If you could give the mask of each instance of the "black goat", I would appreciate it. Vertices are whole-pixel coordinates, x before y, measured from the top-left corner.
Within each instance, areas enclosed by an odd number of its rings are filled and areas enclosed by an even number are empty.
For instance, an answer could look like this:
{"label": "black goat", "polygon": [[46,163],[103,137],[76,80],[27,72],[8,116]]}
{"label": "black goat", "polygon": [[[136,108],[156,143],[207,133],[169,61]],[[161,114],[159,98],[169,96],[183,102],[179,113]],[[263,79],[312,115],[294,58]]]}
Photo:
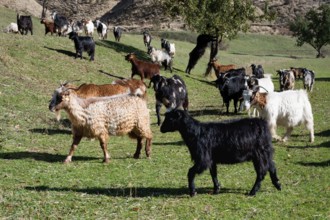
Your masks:
{"label": "black goat", "polygon": [[209,42],[218,40],[217,39],[217,38],[210,35],[204,34],[202,34],[197,37],[197,43],[195,47],[189,54],[189,61],[187,67],[185,71],[186,73],[190,74],[191,69],[193,69],[197,62],[203,55]]}
{"label": "black goat", "polygon": [[259,78],[264,78],[264,71],[262,66],[260,65],[257,66],[254,64],[251,65],[252,71],[252,73],[256,78],[261,79]]}
{"label": "black goat", "polygon": [[119,42],[120,42],[120,40],[122,33],[122,29],[119,27],[115,26],[113,30],[113,33],[116,41]]}
{"label": "black goat", "polygon": [[242,101],[243,99],[243,91],[247,89],[247,82],[245,78],[245,76],[242,75],[231,77],[230,78],[224,77],[219,77],[215,82],[219,90],[224,102],[226,106],[226,112],[228,115],[229,111],[229,106],[231,99],[232,101],[233,98],[234,102],[235,113],[237,113],[237,105],[238,101]]}
{"label": "black goat", "polygon": [[90,57],[91,62],[92,61],[94,60],[95,50],[95,43],[92,37],[86,36],[77,36],[79,35],[75,32],[70,32],[69,35],[69,39],[73,40],[74,42],[75,47],[76,51],[76,55],[75,58],[80,57],[82,60],[82,52],[85,51],[87,52]]}
{"label": "black goat", "polygon": [[52,19],[53,18],[55,26],[58,31],[59,36],[63,35],[65,31],[66,32],[67,31],[69,27],[69,23],[68,19],[64,16],[63,15],[59,15],[58,13],[54,11],[51,15]]}
{"label": "black goat", "polygon": [[209,169],[211,174],[214,187],[213,190],[214,194],[220,193],[220,185],[217,178],[217,164],[233,164],[248,161],[252,161],[257,175],[255,183],[249,194],[252,196],[261,188],[261,183],[268,171],[269,171],[272,183],[278,190],[282,190],[277,175],[275,165],[273,161],[273,151],[271,134],[268,128],[267,122],[262,119],[256,118],[250,118],[221,122],[214,122],[202,123],[189,116],[187,112],[180,110],[174,110],[165,114],[165,119],[160,129],[161,133],[179,131],[190,152],[194,165],[189,169],[188,176],[188,180],[190,196],[196,195],[194,180],[196,174],[201,174],[204,170]]}
{"label": "black goat", "polygon": [[33,34],[33,25],[32,21],[31,16],[20,16],[18,13],[17,16],[17,24],[19,32],[23,35],[24,33],[26,36],[29,30],[32,36]]}
{"label": "black goat", "polygon": [[185,83],[182,78],[177,75],[173,75],[170,79],[159,75],[154,75],[151,79],[155,93],[156,102],[157,124],[159,125],[161,124],[160,111],[162,104],[164,104],[168,111],[175,109],[182,106],[185,110],[188,110],[189,101],[188,100],[188,94],[187,89]]}

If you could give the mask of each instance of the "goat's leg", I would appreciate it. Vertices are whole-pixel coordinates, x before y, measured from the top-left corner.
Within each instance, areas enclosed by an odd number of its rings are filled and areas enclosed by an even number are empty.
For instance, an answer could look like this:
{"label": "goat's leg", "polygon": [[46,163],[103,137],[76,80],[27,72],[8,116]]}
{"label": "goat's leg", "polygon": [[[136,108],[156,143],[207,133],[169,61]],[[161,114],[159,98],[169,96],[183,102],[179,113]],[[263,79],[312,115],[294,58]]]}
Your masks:
{"label": "goat's leg", "polygon": [[289,138],[293,130],[293,127],[287,127],[287,128],[286,132],[282,139],[283,142],[286,142]]}
{"label": "goat's leg", "polygon": [[272,123],[270,123],[269,128],[270,126],[270,131],[273,138],[278,141],[281,140],[281,137],[277,135],[276,130],[276,124]]}
{"label": "goat's leg", "polygon": [[100,143],[100,146],[103,152],[104,156],[103,162],[105,163],[109,163],[110,160],[110,156],[107,150],[107,146],[108,138],[106,135],[101,135],[99,139]]}
{"label": "goat's leg", "polygon": [[276,188],[276,189],[281,190],[281,184],[279,183],[279,179],[278,179],[275,165],[273,161],[271,159],[269,162],[269,171],[271,180],[273,184]]}
{"label": "goat's leg", "polygon": [[314,131],[313,120],[311,119],[312,120],[307,120],[307,122],[305,124],[306,127],[310,133],[310,142],[313,143],[314,141]]}
{"label": "goat's leg", "polygon": [[157,125],[160,126],[161,122],[160,113],[160,109],[162,105],[162,103],[157,100],[156,103],[156,107],[157,121]]}
{"label": "goat's leg", "polygon": [[229,114],[229,106],[230,102],[228,101],[225,102],[226,108],[226,114]]}
{"label": "goat's leg", "polygon": [[236,115],[238,113],[237,106],[238,100],[234,99],[234,108],[235,110],[234,111]]}
{"label": "goat's leg", "polygon": [[213,192],[214,194],[218,194],[220,190],[220,185],[217,178],[217,168],[216,163],[213,163],[210,169],[210,173],[212,178],[213,184],[214,185]]}
{"label": "goat's leg", "polygon": [[140,154],[142,147],[142,138],[141,137],[137,137],[137,144],[136,151],[134,155],[135,160],[136,159],[140,158]]}
{"label": "goat's leg", "polygon": [[253,187],[249,193],[250,196],[254,196],[259,190],[261,186],[261,183],[265,176],[267,172],[264,167],[261,161],[257,161],[256,158],[254,162],[253,160],[254,167],[257,175],[255,183]]}
{"label": "goat's leg", "polygon": [[146,155],[149,160],[151,153],[151,138],[146,138],[145,149]]}
{"label": "goat's leg", "polygon": [[76,148],[78,147],[78,145],[80,142],[82,138],[82,136],[78,135],[74,135],[73,137],[73,141],[68,155],[65,160],[64,163],[68,163],[72,161],[72,157]]}
{"label": "goat's leg", "polygon": [[195,187],[194,179],[196,174],[196,169],[195,165],[189,169],[188,174],[188,183],[190,194],[191,197],[195,196],[197,193]]}

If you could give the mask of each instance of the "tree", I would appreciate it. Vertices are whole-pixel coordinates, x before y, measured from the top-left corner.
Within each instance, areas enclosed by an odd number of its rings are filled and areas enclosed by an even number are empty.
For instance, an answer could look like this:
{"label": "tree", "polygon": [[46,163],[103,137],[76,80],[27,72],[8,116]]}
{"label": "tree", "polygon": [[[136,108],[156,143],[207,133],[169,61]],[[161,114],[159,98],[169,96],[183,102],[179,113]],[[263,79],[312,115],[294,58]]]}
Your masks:
{"label": "tree", "polygon": [[274,18],[274,14],[270,13],[269,14],[267,0],[265,4],[265,14],[261,16],[256,15],[255,8],[252,3],[252,0],[179,0],[175,1],[171,0],[159,0],[164,9],[170,16],[174,17],[181,16],[190,29],[200,34],[205,34],[213,36],[218,40],[216,42],[212,42],[211,47],[210,62],[217,54],[219,43],[225,38],[231,39],[235,37],[239,31],[247,31],[251,23],[257,19],[270,18]]}
{"label": "tree", "polygon": [[300,16],[293,22],[290,23],[290,29],[293,33],[293,37],[297,37],[297,46],[301,46],[306,43],[312,46],[317,52],[316,58],[324,57],[321,51],[323,47],[330,43],[330,5],[325,4],[320,6],[317,10],[313,9],[309,10],[304,17]]}

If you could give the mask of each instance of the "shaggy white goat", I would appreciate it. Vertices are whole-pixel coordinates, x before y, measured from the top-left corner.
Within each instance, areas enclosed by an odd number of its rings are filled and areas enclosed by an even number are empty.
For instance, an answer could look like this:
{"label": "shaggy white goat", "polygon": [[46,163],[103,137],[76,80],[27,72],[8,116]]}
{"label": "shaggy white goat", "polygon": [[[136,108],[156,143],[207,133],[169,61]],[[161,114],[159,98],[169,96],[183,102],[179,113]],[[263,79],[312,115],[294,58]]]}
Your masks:
{"label": "shaggy white goat", "polygon": [[18,33],[18,25],[15,23],[10,23],[7,27],[2,30],[6,33]]}
{"label": "shaggy white goat", "polygon": [[166,71],[169,66],[170,72],[172,72],[172,59],[171,57],[166,51],[162,50],[158,50],[153,47],[149,47],[148,49],[148,53],[151,57],[152,62],[157,63],[160,65],[163,65],[165,68]]}
{"label": "shaggy white goat", "polygon": [[[251,106],[255,105],[260,113],[260,117],[267,121],[273,137],[278,140],[287,141],[294,127],[304,123],[310,134],[310,142],[314,142],[314,126],[312,110],[308,97],[306,90],[289,90],[281,92],[274,92],[266,93],[254,92],[251,98]],[[276,133],[276,129],[277,125],[286,127],[286,133],[282,139]]]}

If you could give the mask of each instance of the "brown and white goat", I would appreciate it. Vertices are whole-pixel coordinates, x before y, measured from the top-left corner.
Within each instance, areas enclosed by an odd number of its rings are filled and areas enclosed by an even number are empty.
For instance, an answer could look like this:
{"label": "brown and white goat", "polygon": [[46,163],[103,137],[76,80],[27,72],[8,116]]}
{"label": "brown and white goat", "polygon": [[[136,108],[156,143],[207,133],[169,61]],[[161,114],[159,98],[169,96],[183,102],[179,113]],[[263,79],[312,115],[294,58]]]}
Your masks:
{"label": "brown and white goat", "polygon": [[[120,94],[130,94],[142,97],[144,99],[146,99],[146,87],[144,83],[140,80],[134,79],[122,79],[114,81],[112,84],[95,85],[97,84],[84,84],[77,86],[70,84],[66,82],[60,85],[54,92],[51,99],[50,103],[56,103],[58,98],[59,93],[69,88],[72,89],[72,93],[75,93],[78,97],[83,98],[97,97],[110,96]],[[60,119],[60,111],[55,111],[57,121],[61,120]]]}
{"label": "brown and white goat", "polygon": [[293,90],[295,85],[295,77],[293,72],[294,71],[285,69],[283,70],[277,70],[277,73],[279,76],[280,91],[289,90]]}
{"label": "brown and white goat", "polygon": [[147,107],[147,102],[143,99],[139,97],[130,95],[118,95],[110,97],[96,97],[84,99],[80,98],[71,89],[67,89],[58,94],[59,98],[56,102],[49,105],[49,109],[52,111],[56,110],[57,111],[62,109],[66,111],[71,122],[72,126],[73,141],[69,153],[64,162],[67,163],[71,162],[74,152],[83,137],[92,138],[97,138],[103,151],[104,157],[103,162],[108,163],[110,159],[110,155],[107,150],[107,143],[110,136],[120,136],[128,134],[132,138],[137,139],[137,147],[133,158],[139,158],[143,143],[143,139],[146,139],[145,149],[146,155],[149,159],[151,152],[151,148],[152,132],[150,128],[150,119],[149,110]]}
{"label": "brown and white goat", "polygon": [[50,32],[52,36],[54,32],[55,34],[56,32],[56,28],[54,22],[46,19],[44,18],[42,18],[40,22],[42,24],[44,24],[45,28],[45,35]]}
{"label": "brown and white goat", "polygon": [[217,63],[217,59],[213,59],[213,60],[209,62],[209,66],[210,64],[213,68],[217,77],[218,78],[219,78],[221,74],[233,69],[237,68],[236,67],[234,64],[224,65],[219,64],[221,63]]}
{"label": "brown and white goat", "polygon": [[[140,76],[142,81],[146,78],[150,80],[154,75],[159,75],[160,73],[160,65],[155,63],[152,63],[144,61],[137,59],[135,54],[134,53],[130,53],[124,57],[124,58],[132,64],[132,72],[131,77],[132,79],[134,75],[138,75]],[[151,85],[151,80],[148,87],[149,89]]]}

